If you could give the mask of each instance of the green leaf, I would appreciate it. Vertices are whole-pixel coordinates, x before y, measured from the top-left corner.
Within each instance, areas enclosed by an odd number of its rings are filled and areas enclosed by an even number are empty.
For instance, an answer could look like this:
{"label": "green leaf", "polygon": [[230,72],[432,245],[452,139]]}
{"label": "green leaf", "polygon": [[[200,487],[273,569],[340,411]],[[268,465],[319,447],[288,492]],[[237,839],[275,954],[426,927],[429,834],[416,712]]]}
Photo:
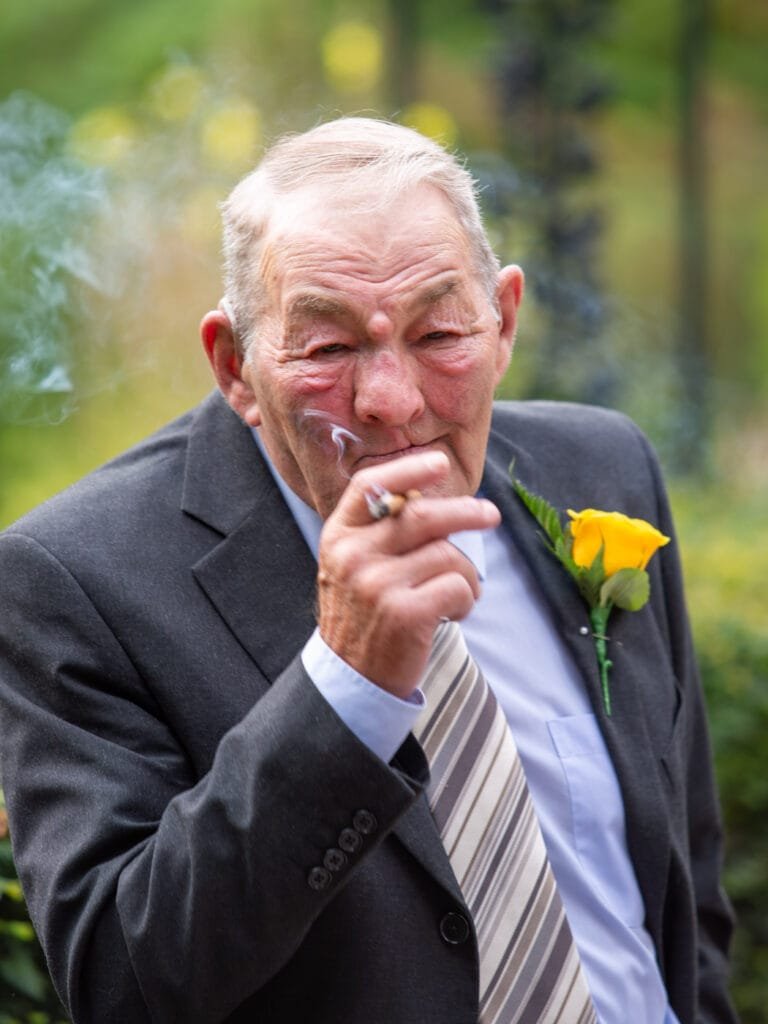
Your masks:
{"label": "green leaf", "polygon": [[604,545],[601,546],[589,567],[579,567],[577,580],[580,592],[591,609],[603,603],[601,599],[601,589],[605,580],[605,574],[603,557]]}
{"label": "green leaf", "polygon": [[546,500],[539,496],[533,494],[526,489],[518,479],[512,478],[513,488],[528,510],[534,517],[544,531],[554,551],[556,551],[558,543],[564,541],[563,529],[557,512]]}
{"label": "green leaf", "polygon": [[50,1014],[42,1011],[30,1011],[27,1015],[27,1024],[50,1024],[51,1020]]}
{"label": "green leaf", "polygon": [[35,938],[35,934],[32,926],[29,922],[21,920],[0,920],[0,934],[8,935],[17,940],[23,942],[33,942]]}
{"label": "green leaf", "polygon": [[21,886],[18,880],[0,877],[0,896],[5,896],[15,902],[23,902],[23,896]]}
{"label": "green leaf", "polygon": [[17,991],[38,1002],[44,999],[48,991],[48,981],[46,977],[37,966],[32,955],[21,947],[16,947],[8,952],[0,962],[0,978],[10,987],[11,991]]}
{"label": "green leaf", "polygon": [[606,605],[611,602],[620,608],[629,611],[636,611],[643,607],[648,600],[650,593],[650,585],[648,573],[642,569],[625,568],[619,570],[605,581],[600,590],[600,603]]}
{"label": "green leaf", "polygon": [[565,537],[555,543],[554,549],[556,556],[574,579],[578,580],[581,572],[580,567],[576,564],[571,555],[571,546]]}

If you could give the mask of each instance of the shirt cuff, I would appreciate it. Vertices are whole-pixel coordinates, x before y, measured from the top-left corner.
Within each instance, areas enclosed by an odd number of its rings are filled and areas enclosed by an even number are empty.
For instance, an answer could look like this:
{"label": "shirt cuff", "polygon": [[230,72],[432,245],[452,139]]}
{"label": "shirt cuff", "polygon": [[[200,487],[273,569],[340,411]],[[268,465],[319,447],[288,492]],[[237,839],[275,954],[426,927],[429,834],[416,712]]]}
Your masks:
{"label": "shirt cuff", "polygon": [[425,699],[419,688],[406,700],[396,697],[370,681],[355,670],[335,653],[325,642],[316,628],[303,650],[301,656],[304,667],[311,680],[336,713],[353,733],[380,759],[388,763],[402,744],[425,706]]}

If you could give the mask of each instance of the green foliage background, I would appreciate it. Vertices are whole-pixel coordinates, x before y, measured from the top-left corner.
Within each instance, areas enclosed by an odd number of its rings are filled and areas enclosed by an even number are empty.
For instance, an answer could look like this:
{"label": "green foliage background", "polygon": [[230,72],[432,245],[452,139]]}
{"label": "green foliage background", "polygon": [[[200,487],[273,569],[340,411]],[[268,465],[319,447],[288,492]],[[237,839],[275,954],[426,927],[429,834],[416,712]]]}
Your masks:
{"label": "green foliage background", "polygon": [[[41,166],[48,172],[73,159],[93,186],[90,205],[58,207],[52,178],[23,204],[3,193],[0,208],[0,527],[192,404],[209,389],[209,375],[196,339],[198,320],[220,297],[215,204],[256,159],[263,140],[338,112],[377,111],[441,133],[475,160],[497,149],[503,121],[492,75],[500,49],[513,41],[500,37],[492,9],[513,6],[475,0],[421,0],[405,6],[392,0],[218,0],[28,0],[5,5],[0,23],[0,105],[20,89],[64,118],[59,138]],[[710,370],[708,460],[705,475],[672,482],[697,647],[707,695],[727,832],[725,881],[740,917],[734,956],[734,995],[745,1024],[768,1022],[768,747],[768,546],[765,542],[768,501],[768,129],[768,9],[762,0],[713,0],[706,121],[710,243],[706,354]],[[676,362],[678,304],[677,37],[680,2],[617,0],[584,51],[583,60],[609,77],[615,98],[588,126],[600,159],[598,173],[574,184],[573,202],[597,202],[605,215],[599,273],[613,312],[602,357],[617,365],[622,383],[618,404],[639,421],[667,459],[683,426],[686,381]],[[51,991],[15,878],[8,837],[0,837],[0,1023],[52,1024],[64,1018]],[[529,299],[505,395],[525,395],[533,374],[544,313]],[[18,369],[19,324],[46,323],[37,365],[23,364],[23,372],[62,371],[20,397],[7,383]],[[492,220],[491,230],[502,257],[525,264],[536,246],[525,225],[513,217]],[[81,261],[44,264],[46,287],[20,260],[51,258],[53,241],[67,245]],[[30,222],[7,229],[14,209],[30,211]],[[8,141],[0,115],[0,168]],[[66,378],[72,388],[52,391],[49,382]],[[51,220],[31,222],[45,208]]]}

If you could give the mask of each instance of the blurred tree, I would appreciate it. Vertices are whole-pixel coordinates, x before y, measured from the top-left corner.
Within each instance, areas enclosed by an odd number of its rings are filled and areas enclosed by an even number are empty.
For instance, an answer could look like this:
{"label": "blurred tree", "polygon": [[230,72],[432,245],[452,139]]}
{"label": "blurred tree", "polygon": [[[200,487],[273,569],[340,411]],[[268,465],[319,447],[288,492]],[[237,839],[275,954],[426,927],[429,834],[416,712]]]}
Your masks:
{"label": "blurred tree", "polygon": [[681,0],[678,34],[679,92],[680,297],[677,355],[682,397],[677,441],[672,450],[675,470],[684,472],[701,471],[705,465],[711,432],[711,366],[708,325],[710,321],[707,229],[705,87],[706,62],[711,22],[710,0]]}
{"label": "blurred tree", "polygon": [[26,907],[12,858],[2,791],[0,789],[0,1024],[63,1024],[65,1016],[48,976],[42,952],[26,913]]}
{"label": "blurred tree", "polygon": [[768,993],[768,894],[765,883],[765,867],[768,856],[768,774],[766,770],[765,734],[768,727],[768,636],[764,630],[753,630],[725,614],[702,635],[697,650],[710,712],[718,778],[724,813],[726,844],[725,883],[738,919],[733,952],[733,991],[743,1024],[765,1024]]}
{"label": "blurred tree", "polygon": [[518,170],[520,176],[506,179],[512,190],[494,189],[497,212],[508,212],[525,225],[531,247],[526,266],[530,290],[543,316],[527,391],[532,395],[608,404],[615,399],[618,371],[607,346],[600,341],[608,313],[598,280],[597,259],[602,223],[601,210],[576,198],[578,186],[598,168],[597,154],[584,125],[609,99],[610,91],[604,79],[586,62],[585,53],[590,36],[600,32],[613,0],[485,0],[480,4],[497,18],[499,45],[496,79],[503,149]]}
{"label": "blurred tree", "polygon": [[400,112],[418,97],[418,60],[421,20],[421,0],[387,0],[389,31],[388,96],[393,111]]}

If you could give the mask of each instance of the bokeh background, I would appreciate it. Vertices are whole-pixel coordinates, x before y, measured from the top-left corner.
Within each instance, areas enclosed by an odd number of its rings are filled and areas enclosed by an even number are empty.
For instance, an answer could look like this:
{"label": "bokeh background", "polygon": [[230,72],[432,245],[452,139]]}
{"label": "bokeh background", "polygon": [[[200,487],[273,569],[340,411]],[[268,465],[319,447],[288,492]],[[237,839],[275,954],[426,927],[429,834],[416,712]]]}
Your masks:
{"label": "bokeh background", "polygon": [[[211,386],[196,332],[200,317],[220,298],[218,203],[273,137],[344,112],[384,115],[409,123],[462,152],[480,181],[488,228],[502,258],[523,264],[529,280],[526,307],[504,396],[565,398],[615,406],[634,416],[656,444],[668,473],[687,575],[691,613],[708,701],[727,831],[725,880],[739,915],[732,990],[745,1024],[768,1021],[768,423],[768,7],[760,0],[291,0],[5,0],[0,24],[0,527],[197,401]],[[46,976],[15,874],[0,802],[0,1024],[64,1021]]]}

